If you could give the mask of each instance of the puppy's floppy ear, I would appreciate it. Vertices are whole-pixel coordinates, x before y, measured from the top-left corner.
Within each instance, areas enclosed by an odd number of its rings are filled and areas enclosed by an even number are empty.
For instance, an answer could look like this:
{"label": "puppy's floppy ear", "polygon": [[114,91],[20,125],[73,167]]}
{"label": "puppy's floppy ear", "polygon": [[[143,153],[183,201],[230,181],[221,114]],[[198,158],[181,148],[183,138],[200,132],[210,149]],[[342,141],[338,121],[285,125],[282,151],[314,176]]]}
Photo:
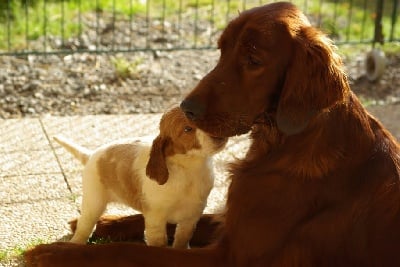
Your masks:
{"label": "puppy's floppy ear", "polygon": [[154,180],[161,185],[166,183],[168,179],[169,175],[168,169],[166,163],[165,154],[165,150],[169,139],[159,136],[154,139],[151,149],[149,160],[146,167],[146,175],[150,178]]}
{"label": "puppy's floppy ear", "polygon": [[292,60],[287,71],[277,110],[277,127],[284,133],[288,135],[293,135],[302,132],[307,126],[310,120],[324,109],[332,106],[339,101],[343,100],[346,80],[342,67],[341,61],[338,55],[333,52],[333,47],[330,40],[315,28],[308,26],[301,29],[294,37],[294,50]]}

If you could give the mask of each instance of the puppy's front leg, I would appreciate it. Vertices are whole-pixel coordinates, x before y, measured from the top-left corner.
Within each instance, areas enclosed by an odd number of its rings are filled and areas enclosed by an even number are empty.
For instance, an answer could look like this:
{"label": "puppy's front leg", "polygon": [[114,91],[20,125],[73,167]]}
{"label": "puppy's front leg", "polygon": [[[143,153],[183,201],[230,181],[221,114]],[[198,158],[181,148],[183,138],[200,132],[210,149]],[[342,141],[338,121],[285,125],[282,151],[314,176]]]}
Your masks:
{"label": "puppy's front leg", "polygon": [[165,247],[168,243],[166,227],[167,223],[166,219],[162,218],[160,218],[160,216],[145,215],[145,234],[146,244],[149,246]]}
{"label": "puppy's front leg", "polygon": [[178,223],[175,233],[173,245],[174,248],[189,248],[189,242],[192,237],[195,227],[196,227],[197,219],[195,220],[189,220],[182,222]]}

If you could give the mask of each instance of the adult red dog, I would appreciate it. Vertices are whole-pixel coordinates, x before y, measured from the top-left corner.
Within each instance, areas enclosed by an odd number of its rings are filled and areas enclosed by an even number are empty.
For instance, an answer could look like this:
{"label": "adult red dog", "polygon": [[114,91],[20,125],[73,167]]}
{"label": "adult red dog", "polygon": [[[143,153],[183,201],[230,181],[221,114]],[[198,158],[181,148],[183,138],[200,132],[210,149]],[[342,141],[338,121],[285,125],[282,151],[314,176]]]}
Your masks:
{"label": "adult red dog", "polygon": [[[181,104],[187,116],[201,129],[215,136],[226,137],[251,132],[252,144],[245,158],[231,165],[231,182],[228,195],[226,212],[216,239],[208,247],[185,250],[150,247],[132,243],[115,243],[100,245],[51,244],[38,246],[26,254],[27,266],[131,266],[220,267],[298,266],[400,266],[400,148],[394,139],[377,120],[367,113],[349,87],[341,61],[327,37],[311,26],[303,14],[290,3],[274,3],[246,11],[230,23],[219,40],[221,56],[215,68],[207,74]],[[143,230],[140,216],[109,222],[108,230],[113,233],[125,226],[123,234],[134,235]],[[197,238],[208,238],[212,227],[205,219],[198,226]]]}

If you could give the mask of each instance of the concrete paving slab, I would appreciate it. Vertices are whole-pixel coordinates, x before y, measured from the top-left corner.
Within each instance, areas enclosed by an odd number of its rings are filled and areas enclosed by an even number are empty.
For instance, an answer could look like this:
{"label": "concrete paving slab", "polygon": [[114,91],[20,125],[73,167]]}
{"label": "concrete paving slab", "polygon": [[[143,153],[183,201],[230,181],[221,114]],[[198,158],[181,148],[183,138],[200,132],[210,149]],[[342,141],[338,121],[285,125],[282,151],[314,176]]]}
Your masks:
{"label": "concrete paving slab", "polygon": [[[154,135],[158,134],[158,126],[161,115],[159,114],[135,114],[133,115],[104,115],[90,116],[54,117],[46,117],[42,119],[45,130],[49,137],[60,134],[90,148],[95,148],[100,145],[120,139],[125,138],[129,138],[147,135]],[[53,146],[58,148],[58,145]]]}
{"label": "concrete paving slab", "polygon": [[9,152],[2,152],[0,159],[0,177],[9,176],[16,176],[37,174],[50,173],[54,173],[61,172],[57,161],[51,149],[45,150],[30,150],[28,148],[24,150],[13,151]]}
{"label": "concrete paving slab", "polygon": [[81,170],[79,170],[73,171],[67,170],[64,174],[72,194],[74,198],[75,198],[81,195],[82,193],[82,174]]}
{"label": "concrete paving slab", "polygon": [[[67,172],[79,172],[82,170],[83,166],[81,162],[77,159],[69,152],[58,144],[52,144],[54,145],[53,150],[62,171]],[[92,150],[94,145],[91,146],[87,145],[83,145]]]}
{"label": "concrete paving slab", "polygon": [[69,239],[70,232],[68,222],[73,218],[77,217],[78,213],[73,202],[70,198],[66,198],[44,200],[28,202],[8,204],[2,204],[0,210],[1,225],[0,238],[0,251],[11,251],[16,248],[26,248],[32,245],[44,242],[53,242],[59,240],[64,240],[66,236]]}
{"label": "concrete paving slab", "polygon": [[0,152],[22,151],[35,150],[48,149],[49,143],[46,137],[43,133],[42,125],[39,119],[12,119],[6,120],[2,119],[0,122],[0,134],[1,138],[0,147]]}
{"label": "concrete paving slab", "polygon": [[61,173],[49,173],[51,174],[29,175],[0,177],[0,205],[7,204],[28,203],[41,200],[53,199],[70,197],[71,195],[66,183],[64,177]]}

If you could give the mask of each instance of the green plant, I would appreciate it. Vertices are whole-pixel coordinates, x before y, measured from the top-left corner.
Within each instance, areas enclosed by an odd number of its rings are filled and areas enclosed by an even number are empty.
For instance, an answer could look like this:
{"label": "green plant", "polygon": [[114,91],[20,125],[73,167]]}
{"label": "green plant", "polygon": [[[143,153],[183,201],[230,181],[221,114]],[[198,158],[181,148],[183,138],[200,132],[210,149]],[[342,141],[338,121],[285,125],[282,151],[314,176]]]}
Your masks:
{"label": "green plant", "polygon": [[371,98],[366,98],[361,96],[359,97],[361,102],[364,107],[367,107],[377,105],[377,101],[376,100]]}
{"label": "green plant", "polygon": [[132,78],[136,79],[139,78],[140,71],[137,67],[143,62],[143,58],[137,58],[133,61],[129,61],[127,60],[123,57],[113,57],[112,56],[111,61],[115,70],[115,75],[119,78],[125,79],[128,78]]}
{"label": "green plant", "polygon": [[14,256],[19,256],[23,255],[24,252],[32,246],[30,245],[26,247],[18,246],[17,246],[12,249],[10,254]]}
{"label": "green plant", "polygon": [[73,202],[76,202],[79,196],[78,194],[74,193],[72,193],[69,198],[71,198],[69,199]]}
{"label": "green plant", "polygon": [[8,252],[6,251],[0,251],[0,262],[4,260],[8,257]]}
{"label": "green plant", "polygon": [[103,244],[110,243],[112,240],[109,238],[100,238],[90,237],[88,241],[88,244]]}
{"label": "green plant", "polygon": [[0,251],[0,262],[9,259],[9,258],[22,256],[27,250],[39,244],[45,243],[46,242],[42,239],[37,239],[33,240],[26,245],[17,245],[7,250],[4,250]]}

